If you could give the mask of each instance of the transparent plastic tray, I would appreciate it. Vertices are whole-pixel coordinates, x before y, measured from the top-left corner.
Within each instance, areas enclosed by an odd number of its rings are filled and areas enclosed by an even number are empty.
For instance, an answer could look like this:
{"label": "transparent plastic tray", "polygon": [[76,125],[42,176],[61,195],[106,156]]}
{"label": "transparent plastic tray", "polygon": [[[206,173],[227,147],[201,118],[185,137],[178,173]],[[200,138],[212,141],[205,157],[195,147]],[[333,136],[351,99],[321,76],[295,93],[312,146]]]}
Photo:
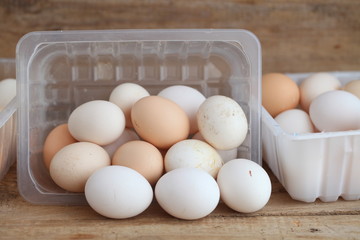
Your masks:
{"label": "transparent plastic tray", "polygon": [[[0,180],[2,180],[12,164],[16,161],[16,107],[16,97],[0,112]],[[8,59],[2,58],[0,61],[0,81],[7,78],[16,78],[16,74],[15,59]]]}
{"label": "transparent plastic tray", "polygon": [[249,158],[261,165],[260,115],[261,111],[260,91],[261,63],[261,54],[260,43],[253,34],[245,30],[107,30],[99,31],[34,32],[26,35],[19,41],[17,48],[17,69],[20,95],[18,99],[19,107],[18,170],[18,185],[20,194],[29,202],[43,204],[81,204],[85,202],[84,195],[66,192],[54,184],[42,162],[42,147],[46,136],[53,127],[67,121],[69,115],[75,107],[87,101],[98,99],[108,99],[111,90],[117,85],[124,82],[134,82],[143,86],[152,94],[156,94],[165,87],[177,84],[182,84],[196,88],[206,96],[218,94],[230,96],[242,106],[249,122],[249,129],[246,140],[238,149],[238,157]]}
{"label": "transparent plastic tray", "polygon": [[[262,136],[263,158],[270,168],[293,199],[306,202],[314,202],[318,197],[321,201],[328,202],[335,201],[340,197],[346,200],[356,200],[360,199],[360,130],[352,131],[301,134],[297,135],[285,133],[267,111],[263,107],[262,112]],[[352,80],[360,80],[360,72],[329,72],[337,77],[344,84]],[[298,74],[288,74],[295,82],[299,83],[312,73],[300,73]]]}

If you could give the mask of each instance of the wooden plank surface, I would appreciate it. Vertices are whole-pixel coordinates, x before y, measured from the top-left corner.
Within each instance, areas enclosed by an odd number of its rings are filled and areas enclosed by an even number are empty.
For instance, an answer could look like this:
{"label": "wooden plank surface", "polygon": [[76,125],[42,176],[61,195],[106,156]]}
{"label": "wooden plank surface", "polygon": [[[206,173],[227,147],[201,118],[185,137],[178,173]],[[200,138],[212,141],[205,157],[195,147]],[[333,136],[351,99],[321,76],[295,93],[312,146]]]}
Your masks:
{"label": "wooden plank surface", "polygon": [[[292,1],[278,0],[273,1],[257,0],[187,0],[181,1],[167,0],[151,1],[105,0],[101,1],[89,0],[72,1],[68,0],[0,0],[0,58],[15,57],[16,44],[23,35],[31,31],[48,30],[107,29],[176,28],[236,28],[247,29],[255,33],[261,42],[263,59],[263,72],[294,72],[352,70],[360,70],[360,1],[354,0],[296,0]],[[15,165],[0,183],[0,239],[183,239],[343,239],[360,239],[360,201],[345,201],[341,199],[331,203],[316,202],[312,203],[305,203],[292,200],[276,179],[272,176],[273,192],[270,200],[266,207],[260,211],[252,214],[243,214],[232,211],[223,204],[219,205],[215,211],[207,217],[196,221],[184,221],[170,217],[155,203],[141,215],[127,220],[111,220],[98,215],[87,206],[47,206],[33,205],[24,201],[18,193],[16,182],[16,168]]]}
{"label": "wooden plank surface", "polygon": [[360,6],[360,1],[354,0],[316,0],[292,1],[278,0],[274,1],[258,0],[189,0],[179,1],[169,0],[145,1],[105,0],[101,1],[85,0],[78,1],[62,0],[1,0],[0,5],[0,57],[14,57],[16,44],[23,35],[31,31],[48,30],[108,29],[171,28],[235,28],[248,29],[257,35],[262,45],[263,55],[263,72],[296,72],[319,71],[354,70],[360,70],[360,20],[359,16]]}
{"label": "wooden plank surface", "polygon": [[220,203],[213,213],[203,219],[192,221],[179,220],[170,216],[163,211],[155,201],[147,210],[134,218],[123,220],[114,220],[105,218],[97,214],[88,206],[55,206],[33,205],[24,201],[18,193],[16,182],[16,166],[13,166],[0,185],[0,239],[113,239],[223,239],[291,239],[295,238],[306,239],[360,239],[360,201],[345,201],[341,199],[335,202],[327,203],[319,201],[312,203],[305,203],[292,200],[266,166],[272,180],[273,190],[269,203],[260,211],[249,214],[238,213]]}

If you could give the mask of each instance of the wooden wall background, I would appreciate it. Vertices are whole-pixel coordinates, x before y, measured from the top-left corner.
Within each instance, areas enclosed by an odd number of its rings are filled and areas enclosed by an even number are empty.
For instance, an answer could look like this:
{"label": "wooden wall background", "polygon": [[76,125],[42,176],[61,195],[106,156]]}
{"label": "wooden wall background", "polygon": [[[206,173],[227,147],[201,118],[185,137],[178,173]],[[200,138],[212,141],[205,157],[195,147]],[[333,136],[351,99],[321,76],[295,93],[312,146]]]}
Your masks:
{"label": "wooden wall background", "polygon": [[360,0],[295,0],[291,1],[279,0],[270,1],[262,0],[151,0],[142,1],[136,0],[77,0],[0,0],[0,58],[11,58],[15,57],[16,44],[21,37],[28,32],[42,30],[111,29],[175,28],[238,28],[250,30],[258,36],[262,45],[263,63],[263,72],[290,72],[356,70],[360,70]]}

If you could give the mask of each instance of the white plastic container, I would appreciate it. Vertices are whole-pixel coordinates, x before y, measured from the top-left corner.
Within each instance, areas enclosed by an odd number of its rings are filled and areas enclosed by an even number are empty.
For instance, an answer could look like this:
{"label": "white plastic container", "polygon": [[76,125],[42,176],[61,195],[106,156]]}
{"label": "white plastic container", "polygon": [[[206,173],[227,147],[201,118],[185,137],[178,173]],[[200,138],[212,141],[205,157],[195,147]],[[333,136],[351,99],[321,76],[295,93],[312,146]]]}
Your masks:
{"label": "white plastic container", "polygon": [[[302,134],[296,135],[286,133],[281,128],[264,108],[262,110],[262,136],[263,158],[268,164],[270,168],[293,199],[306,202],[313,202],[318,198],[322,201],[327,202],[336,201],[340,196],[346,200],[356,200],[360,199],[360,130],[352,131],[317,133]],[[360,80],[360,72],[329,72],[340,79],[343,85],[352,80]],[[286,74],[290,77],[298,84],[312,73],[303,73],[301,74]]]}
{"label": "white plastic container", "polygon": [[156,94],[165,87],[177,84],[182,84],[196,88],[206,96],[218,94],[229,96],[236,100],[243,108],[249,123],[249,131],[244,143],[238,149],[238,156],[251,159],[261,165],[260,123],[261,105],[260,97],[261,53],[259,41],[252,33],[244,30],[110,30],[102,31],[33,32],[26,35],[19,41],[17,48],[17,70],[19,85],[18,101],[19,105],[18,174],[18,185],[20,194],[29,202],[43,204],[85,204],[84,194],[66,192],[54,184],[44,166],[42,156],[42,146],[49,131],[57,125],[66,122],[73,109],[84,102],[96,99],[108,99],[112,89],[119,84],[125,82],[134,82],[143,86],[152,94]]}
{"label": "white plastic container", "polygon": [[[16,158],[16,97],[0,112],[0,180],[2,180],[12,164],[15,162]],[[15,59],[0,59],[0,81],[7,78],[15,78],[16,74]]]}

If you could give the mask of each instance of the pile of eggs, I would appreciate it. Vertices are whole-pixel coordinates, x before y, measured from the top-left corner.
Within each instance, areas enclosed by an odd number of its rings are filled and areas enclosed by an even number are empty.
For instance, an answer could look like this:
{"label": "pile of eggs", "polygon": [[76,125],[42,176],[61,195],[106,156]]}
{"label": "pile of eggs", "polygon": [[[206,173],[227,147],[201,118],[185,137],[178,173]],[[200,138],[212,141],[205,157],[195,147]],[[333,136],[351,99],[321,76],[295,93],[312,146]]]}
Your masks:
{"label": "pile of eggs", "polygon": [[320,72],[311,75],[305,79],[298,85],[289,77],[280,73],[272,73],[264,74],[262,78],[262,105],[278,123],[284,131],[293,134],[297,134],[319,132],[327,132],[356,130],[360,129],[360,80],[354,80],[344,85],[334,76],[325,72]]}
{"label": "pile of eggs", "polygon": [[240,105],[228,96],[216,95],[207,98],[196,89],[182,85],[166,87],[156,95],[150,95],[146,89],[136,83],[122,83],[112,90],[108,100],[95,100],[84,103],[73,110],[67,121],[51,130],[45,140],[43,150],[43,159],[53,181],[62,188],[71,192],[84,192],[87,201],[94,210],[105,217],[120,219],[136,216],[148,208],[155,197],[160,206],[169,214],[180,219],[194,220],[207,216],[215,209],[221,199],[225,204],[236,211],[247,213],[257,211],[264,207],[270,198],[271,190],[271,182],[265,170],[259,165],[250,160],[237,158],[237,149],[245,140],[248,130],[248,121]]}
{"label": "pile of eggs", "polygon": [[11,78],[7,78],[0,81],[0,112],[3,110],[16,95],[16,80]]}

